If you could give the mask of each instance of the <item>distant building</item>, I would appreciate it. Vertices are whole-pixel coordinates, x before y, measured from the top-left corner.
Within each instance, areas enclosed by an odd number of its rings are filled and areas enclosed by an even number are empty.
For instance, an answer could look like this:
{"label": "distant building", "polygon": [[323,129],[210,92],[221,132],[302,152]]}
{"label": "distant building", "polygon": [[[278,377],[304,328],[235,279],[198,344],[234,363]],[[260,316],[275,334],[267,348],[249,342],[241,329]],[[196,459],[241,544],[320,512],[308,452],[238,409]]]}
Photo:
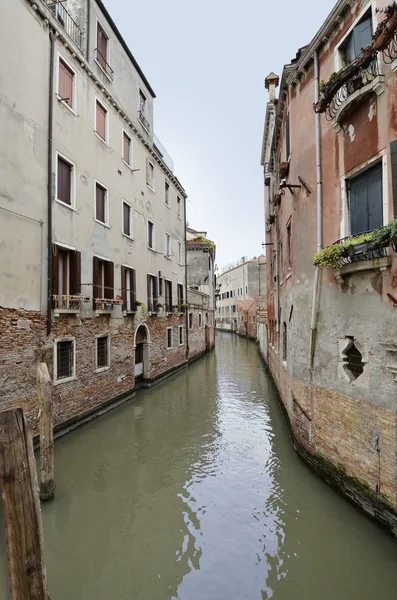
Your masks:
{"label": "distant building", "polygon": [[189,305],[188,314],[188,334],[189,360],[213,348],[215,343],[214,329],[215,323],[215,244],[207,238],[207,232],[187,228],[186,235],[187,290],[187,300]]}
{"label": "distant building", "polygon": [[[244,327],[244,311],[251,307],[250,318],[249,322],[253,325],[250,329],[252,335],[256,327],[256,309],[265,302],[267,281],[266,268],[266,256],[260,256],[249,260],[244,257],[236,263],[225,267],[217,278],[217,295],[216,328],[241,333],[248,336],[248,328]],[[239,305],[243,300],[247,304],[241,304],[241,313],[239,316]],[[254,308],[254,314],[252,314],[252,305]],[[257,337],[254,334],[249,337]],[[251,320],[254,315],[254,321]]]}

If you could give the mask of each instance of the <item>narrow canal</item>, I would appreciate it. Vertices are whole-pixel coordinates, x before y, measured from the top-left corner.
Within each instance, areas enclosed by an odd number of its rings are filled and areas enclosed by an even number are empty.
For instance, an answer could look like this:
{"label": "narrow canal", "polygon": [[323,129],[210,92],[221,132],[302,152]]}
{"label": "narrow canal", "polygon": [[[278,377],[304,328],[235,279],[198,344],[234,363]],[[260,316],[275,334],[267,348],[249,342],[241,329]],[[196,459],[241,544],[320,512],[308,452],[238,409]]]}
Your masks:
{"label": "narrow canal", "polygon": [[[190,600],[310,600],[395,599],[397,591],[397,542],[320,481],[295,456],[280,409],[254,344],[226,333],[218,334],[216,351],[158,387],[139,392],[133,401],[56,442],[57,499],[43,507],[47,565],[51,600],[169,600],[173,599]],[[4,546],[3,542],[0,598],[5,590]]]}

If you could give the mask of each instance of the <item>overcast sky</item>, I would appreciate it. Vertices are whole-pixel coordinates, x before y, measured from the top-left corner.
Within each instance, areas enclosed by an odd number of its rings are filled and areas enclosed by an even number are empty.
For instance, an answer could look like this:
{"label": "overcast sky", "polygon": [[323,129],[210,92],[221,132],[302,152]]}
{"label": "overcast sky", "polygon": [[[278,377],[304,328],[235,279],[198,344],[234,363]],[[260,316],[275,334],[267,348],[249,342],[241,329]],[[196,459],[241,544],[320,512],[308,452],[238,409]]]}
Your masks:
{"label": "overcast sky", "polygon": [[259,164],[267,93],[264,87],[264,79],[272,70],[281,75],[283,65],[295,56],[297,50],[311,40],[337,0],[280,0],[247,0],[240,2],[225,0],[203,0],[195,3],[188,0],[152,0],[148,2],[125,0],[105,0],[106,6],[157,95],[154,108],[154,131],[174,161],[175,173],[188,193],[188,220],[191,227],[206,231],[217,247],[216,261],[219,268],[244,256],[256,256],[261,253],[264,235],[263,175]]}

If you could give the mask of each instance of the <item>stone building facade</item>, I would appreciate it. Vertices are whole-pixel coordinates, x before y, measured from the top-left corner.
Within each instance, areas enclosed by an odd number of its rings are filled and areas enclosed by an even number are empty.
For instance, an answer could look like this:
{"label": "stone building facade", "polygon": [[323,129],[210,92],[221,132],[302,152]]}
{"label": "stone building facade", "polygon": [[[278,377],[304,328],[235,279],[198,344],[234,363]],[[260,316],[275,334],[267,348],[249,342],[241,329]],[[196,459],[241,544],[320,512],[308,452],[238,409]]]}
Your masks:
{"label": "stone building facade", "polygon": [[[225,267],[217,277],[217,295],[216,328],[226,330],[237,332],[245,328],[240,326],[242,315],[239,315],[239,306],[241,302],[249,301],[249,306],[254,300],[255,304],[255,312],[259,305],[256,299],[259,298],[266,299],[266,293],[267,280],[266,269],[266,256],[260,256],[249,260],[245,257],[236,263]],[[246,306],[243,302],[242,307]]]}
{"label": "stone building facade", "polygon": [[266,296],[255,296],[245,300],[238,300],[238,326],[237,333],[243,336],[256,340],[257,338],[257,328],[259,317],[263,312],[266,305]]}
{"label": "stone building facade", "polygon": [[379,0],[339,0],[328,18],[309,44],[300,50],[294,60],[284,67],[281,80],[272,72],[266,80],[269,97],[266,113],[262,152],[265,186],[265,201],[268,260],[267,320],[259,325],[260,348],[278,388],[299,452],[315,469],[353,501],[397,534],[397,448],[396,444],[397,374],[397,262],[395,229],[397,214],[397,124],[395,117],[397,54],[395,40],[397,17],[395,3],[382,13],[387,3]]}
{"label": "stone building facade", "polygon": [[38,413],[34,363],[45,360],[53,380],[55,425],[81,418],[107,403],[129,395],[139,378],[148,384],[187,364],[188,356],[187,334],[185,237],[186,233],[185,191],[173,171],[173,163],[153,133],[154,92],[101,0],[70,0],[56,3],[43,0],[6,0],[3,9],[3,34],[0,43],[3,54],[14,58],[4,62],[0,117],[2,136],[0,142],[0,165],[2,192],[0,201],[1,243],[0,290],[0,379],[2,391],[0,408],[23,405],[34,428]]}

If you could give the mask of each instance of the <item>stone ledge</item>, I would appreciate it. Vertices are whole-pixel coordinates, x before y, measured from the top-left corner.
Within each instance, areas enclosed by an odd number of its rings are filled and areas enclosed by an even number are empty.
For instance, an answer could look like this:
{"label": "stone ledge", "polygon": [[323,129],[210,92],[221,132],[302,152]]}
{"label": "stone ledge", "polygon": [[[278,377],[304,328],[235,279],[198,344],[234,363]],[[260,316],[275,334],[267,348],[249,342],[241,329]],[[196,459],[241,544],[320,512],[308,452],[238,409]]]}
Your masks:
{"label": "stone ledge", "polygon": [[359,272],[378,270],[384,272],[390,270],[392,260],[390,256],[389,256],[379,258],[353,262],[345,265],[338,270],[335,271],[335,276],[338,281],[341,281],[346,276]]}

